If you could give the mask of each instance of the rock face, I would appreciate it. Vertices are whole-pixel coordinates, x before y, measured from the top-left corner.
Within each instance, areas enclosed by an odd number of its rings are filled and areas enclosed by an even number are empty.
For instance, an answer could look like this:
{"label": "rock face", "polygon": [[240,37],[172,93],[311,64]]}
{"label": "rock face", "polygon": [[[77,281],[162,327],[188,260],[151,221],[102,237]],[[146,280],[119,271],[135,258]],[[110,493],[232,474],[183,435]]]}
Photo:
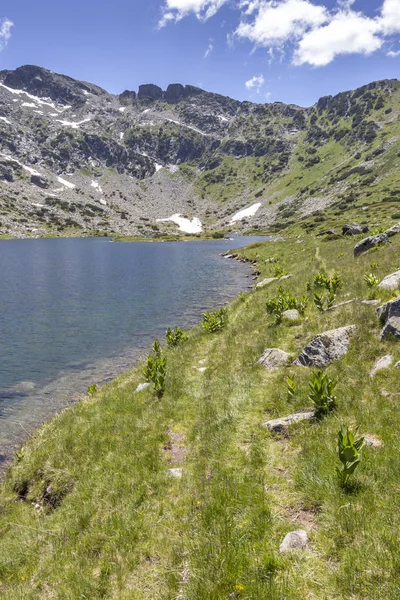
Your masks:
{"label": "rock face", "polygon": [[294,364],[299,366],[310,367],[317,367],[321,368],[325,367],[334,360],[338,359],[347,353],[350,342],[350,334],[357,328],[354,326],[347,326],[319,334],[306,346]]}
{"label": "rock face", "polygon": [[367,233],[369,230],[368,226],[366,226],[355,224],[348,224],[343,226],[342,230],[342,234],[345,236],[349,236],[358,235],[363,233]]}
{"label": "rock face", "polygon": [[382,323],[386,323],[389,318],[394,317],[400,317],[400,296],[392,300],[377,308],[377,313],[378,317]]}
{"label": "rock face", "polygon": [[380,335],[380,339],[385,339],[389,338],[393,336],[398,339],[400,339],[400,317],[390,317],[386,323]]}
{"label": "rock face", "polygon": [[128,101],[131,103],[133,103],[136,99],[137,95],[135,91],[125,90],[124,92],[119,95],[120,100],[124,101]]}
{"label": "rock face", "polygon": [[257,362],[257,364],[261,364],[263,366],[268,370],[276,369],[289,364],[290,360],[290,355],[282,350],[277,348],[267,348],[263,354]]}
{"label": "rock face", "polygon": [[295,423],[300,422],[305,420],[309,420],[313,419],[315,415],[315,410],[308,409],[303,411],[296,413],[291,414],[287,416],[269,421],[262,425],[274,433],[286,433],[289,426]]}
{"label": "rock face", "polygon": [[163,90],[156,85],[152,84],[145,84],[139,86],[138,98],[143,99],[160,100],[163,95]]}
{"label": "rock face", "polygon": [[296,550],[302,550],[306,549],[309,541],[307,532],[303,530],[296,530],[298,531],[291,532],[287,534],[281,544],[279,549],[281,553]]}
{"label": "rock face", "polygon": [[384,289],[395,289],[399,287],[400,287],[400,270],[397,271],[387,276],[379,283],[378,287]]}
{"label": "rock face", "polygon": [[387,369],[390,367],[393,362],[393,356],[391,355],[387,355],[375,361],[375,364],[370,373],[370,376],[373,377],[377,374],[376,373],[382,370]]}
{"label": "rock face", "polygon": [[179,101],[184,95],[185,89],[183,85],[179,84],[170,84],[167,89],[164,93],[164,99],[169,103],[174,103],[179,102]]}
{"label": "rock face", "polygon": [[389,238],[386,233],[382,233],[375,236],[368,237],[361,241],[355,246],[354,251],[354,256],[358,256],[366,252],[372,248],[378,246],[382,245],[389,242]]}

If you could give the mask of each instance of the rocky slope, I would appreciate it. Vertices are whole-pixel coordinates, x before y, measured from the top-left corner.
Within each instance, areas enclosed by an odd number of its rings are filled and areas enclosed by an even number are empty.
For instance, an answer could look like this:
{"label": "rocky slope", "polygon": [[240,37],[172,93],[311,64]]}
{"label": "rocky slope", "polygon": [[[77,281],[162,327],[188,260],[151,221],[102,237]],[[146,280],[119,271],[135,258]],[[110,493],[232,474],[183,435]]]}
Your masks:
{"label": "rocky slope", "polygon": [[266,227],[278,229],[290,222],[333,206],[332,210],[361,209],[370,202],[395,201],[400,188],[397,169],[400,87],[396,80],[376,82],[354,91],[320,99],[316,105],[307,109],[280,103],[262,105],[237,101],[190,86],[171,84],[165,92],[155,85],[141,85],[138,93],[128,90],[117,97],[96,86],[34,66],[24,66],[12,71],[0,71],[0,234],[20,237],[48,235],[83,235],[95,232],[148,235],[185,229],[192,232],[238,229],[242,231]]}

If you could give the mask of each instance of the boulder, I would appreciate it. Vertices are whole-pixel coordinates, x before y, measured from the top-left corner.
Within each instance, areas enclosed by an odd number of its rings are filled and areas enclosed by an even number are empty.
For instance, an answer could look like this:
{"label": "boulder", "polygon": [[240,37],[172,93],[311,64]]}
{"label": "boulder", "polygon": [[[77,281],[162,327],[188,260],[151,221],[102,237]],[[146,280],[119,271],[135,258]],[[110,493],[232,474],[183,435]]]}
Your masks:
{"label": "boulder", "polygon": [[139,86],[138,99],[144,99],[159,100],[163,97],[163,92],[161,88],[153,84],[145,84]]}
{"label": "boulder", "polygon": [[43,189],[46,189],[50,187],[48,180],[44,177],[40,175],[32,175],[31,178],[31,183]]}
{"label": "boulder", "polygon": [[289,309],[291,310],[287,310],[282,313],[282,318],[287,321],[295,322],[300,320],[301,316],[298,310],[296,309]]}
{"label": "boulder", "polygon": [[282,553],[289,551],[296,550],[304,550],[307,546],[309,541],[307,532],[303,530],[297,530],[287,534],[281,544],[279,550]]}
{"label": "boulder", "polygon": [[258,289],[262,288],[271,283],[274,281],[278,280],[278,278],[277,277],[273,277],[271,278],[267,278],[260,282],[256,284],[256,288]]}
{"label": "boulder", "polygon": [[355,224],[347,224],[342,227],[342,234],[345,236],[349,236],[358,235],[363,233],[367,233],[369,230],[368,226],[366,226]]}
{"label": "boulder", "polygon": [[386,233],[382,233],[377,235],[366,238],[358,243],[354,248],[354,256],[358,256],[366,252],[372,248],[382,245],[389,242],[389,238]]}
{"label": "boulder", "polygon": [[392,317],[400,317],[400,296],[392,300],[377,308],[377,313],[378,317],[382,323],[386,323],[386,321]]}
{"label": "boulder", "polygon": [[385,232],[388,237],[392,237],[397,234],[400,233],[400,223],[397,224],[393,226]]}
{"label": "boulder", "polygon": [[395,289],[399,287],[400,287],[400,270],[397,271],[387,276],[379,283],[378,287],[384,289]]}
{"label": "boulder", "polygon": [[382,370],[386,369],[390,367],[393,361],[393,356],[391,355],[387,355],[375,361],[375,364],[370,373],[370,376],[373,377],[377,374],[376,373]]}
{"label": "boulder", "polygon": [[295,423],[300,422],[305,420],[309,420],[313,419],[315,415],[315,411],[311,409],[306,409],[306,410],[291,414],[287,416],[271,420],[262,425],[274,433],[286,433],[289,426]]}
{"label": "boulder", "polygon": [[290,355],[282,350],[277,348],[266,348],[263,354],[257,362],[257,364],[261,364],[263,366],[268,370],[276,369],[286,365],[290,362]]}
{"label": "boulder", "polygon": [[300,355],[295,361],[294,364],[299,366],[323,368],[335,360],[341,357],[347,353],[350,341],[350,334],[357,328],[354,326],[348,326],[325,332],[318,335],[306,346]]}
{"label": "boulder", "polygon": [[392,336],[396,338],[400,339],[400,317],[390,317],[387,321],[380,335],[380,339],[386,339]]}

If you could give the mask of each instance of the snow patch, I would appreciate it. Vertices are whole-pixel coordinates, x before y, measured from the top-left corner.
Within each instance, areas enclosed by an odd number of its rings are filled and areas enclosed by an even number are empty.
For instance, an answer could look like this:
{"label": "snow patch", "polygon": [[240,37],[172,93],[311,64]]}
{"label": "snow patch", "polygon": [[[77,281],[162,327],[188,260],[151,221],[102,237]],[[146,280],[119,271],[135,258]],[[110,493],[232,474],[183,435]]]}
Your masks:
{"label": "snow patch", "polygon": [[38,108],[37,107],[37,105],[35,103],[23,102],[21,106],[26,107]]}
{"label": "snow patch", "polygon": [[261,203],[256,203],[251,206],[238,212],[231,217],[231,221],[229,222],[233,223],[237,221],[239,221],[247,217],[250,217],[255,215],[261,206]]}
{"label": "snow patch", "polygon": [[120,140],[123,140],[124,138],[124,132],[120,132],[119,137],[120,135]]}
{"label": "snow patch", "polygon": [[121,107],[117,110],[120,110],[118,111],[122,113],[125,112],[126,108],[127,107]]}
{"label": "snow patch", "polygon": [[[15,89],[8,87],[2,83],[0,83],[0,87],[4,88],[9,92],[16,95],[24,95],[35,102],[37,104],[49,106],[60,113],[71,107],[70,105],[66,105],[59,109],[53,102],[52,103],[50,98],[43,99],[36,96],[30,94],[23,90]],[[37,106],[30,103],[23,103],[22,106]]]}
{"label": "snow patch", "polygon": [[163,169],[163,165],[162,165],[155,163],[155,168],[156,172],[161,171],[159,170]]}
{"label": "snow patch", "polygon": [[99,193],[102,193],[103,190],[98,182],[93,180],[92,182],[91,180],[91,187],[95,188]]}
{"label": "snow patch", "polygon": [[157,219],[157,222],[173,222],[178,225],[180,230],[187,233],[200,233],[202,230],[202,225],[200,219],[196,218],[196,217],[191,220],[183,217],[179,214],[173,214],[170,218],[164,219]]}
{"label": "snow patch", "polygon": [[0,121],[4,121],[6,123],[11,125],[11,122],[5,117],[0,117]]}
{"label": "snow patch", "polygon": [[[61,178],[62,177],[57,177],[57,181],[60,183],[64,186],[70,189],[74,189],[76,186],[76,185]],[[54,191],[56,191],[55,189]]]}
{"label": "snow patch", "polygon": [[86,118],[79,122],[71,122],[58,119],[56,119],[56,121],[67,127],[71,127],[73,129],[77,129],[83,124],[90,121],[91,120],[90,118]]}
{"label": "snow patch", "polygon": [[107,206],[107,202],[103,199],[101,199],[99,200],[100,204],[101,204],[105,206]]}

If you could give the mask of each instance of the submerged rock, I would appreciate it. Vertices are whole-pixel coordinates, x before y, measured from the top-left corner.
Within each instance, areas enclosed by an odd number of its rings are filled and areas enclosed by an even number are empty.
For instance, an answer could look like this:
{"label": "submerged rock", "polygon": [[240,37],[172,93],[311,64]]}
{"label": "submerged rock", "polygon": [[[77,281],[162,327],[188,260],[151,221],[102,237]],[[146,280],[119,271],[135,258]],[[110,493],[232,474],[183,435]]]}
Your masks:
{"label": "submerged rock", "polygon": [[269,370],[276,369],[286,365],[290,362],[290,355],[282,350],[277,348],[266,348],[263,354],[257,362],[257,364],[260,364]]}
{"label": "submerged rock", "polygon": [[315,415],[315,411],[310,409],[306,409],[306,410],[269,421],[262,425],[272,432],[279,433],[283,433],[287,432],[288,427],[293,424],[301,421],[313,419]]}
{"label": "submerged rock", "polygon": [[326,366],[335,360],[341,357],[347,353],[350,342],[350,334],[355,331],[356,326],[347,326],[325,332],[318,335],[306,346],[298,358],[294,362],[295,365],[309,367],[317,367],[321,368]]}
{"label": "submerged rock", "polygon": [[309,540],[307,532],[303,530],[297,530],[287,534],[281,544],[279,549],[281,553],[294,550],[303,550],[308,546]]}
{"label": "submerged rock", "polygon": [[377,235],[366,238],[358,243],[354,248],[354,256],[358,256],[366,252],[372,248],[382,245],[390,241],[388,236],[385,232]]}

